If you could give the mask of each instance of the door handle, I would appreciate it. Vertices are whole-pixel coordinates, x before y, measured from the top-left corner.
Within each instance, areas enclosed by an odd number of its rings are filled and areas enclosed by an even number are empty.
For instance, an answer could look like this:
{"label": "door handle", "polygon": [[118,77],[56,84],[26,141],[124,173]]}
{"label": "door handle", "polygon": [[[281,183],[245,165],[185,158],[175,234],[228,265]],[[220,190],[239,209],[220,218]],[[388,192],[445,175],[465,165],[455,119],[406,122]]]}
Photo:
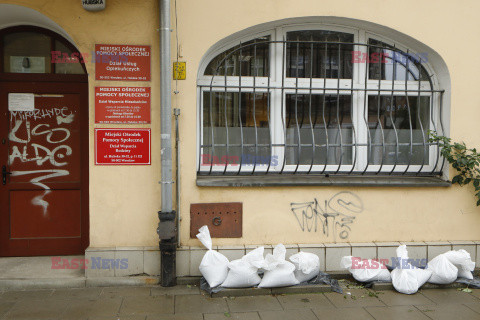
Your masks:
{"label": "door handle", "polygon": [[3,165],[2,170],[2,184],[5,185],[6,185],[7,179],[7,175],[13,174],[11,172],[7,171],[7,169],[5,165]]}

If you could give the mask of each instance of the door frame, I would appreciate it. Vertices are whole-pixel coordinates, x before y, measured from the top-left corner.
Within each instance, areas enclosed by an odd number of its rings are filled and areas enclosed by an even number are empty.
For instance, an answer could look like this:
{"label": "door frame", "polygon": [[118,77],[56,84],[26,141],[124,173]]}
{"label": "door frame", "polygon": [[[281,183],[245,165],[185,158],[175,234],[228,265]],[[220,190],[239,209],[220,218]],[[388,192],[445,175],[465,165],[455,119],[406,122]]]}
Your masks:
{"label": "door frame", "polygon": [[[79,52],[69,41],[60,35],[52,31],[43,28],[32,26],[18,26],[7,28],[0,30],[0,87],[7,87],[11,84],[19,83],[24,83],[34,88],[33,92],[30,89],[18,92],[33,93],[43,90],[49,84],[55,84],[56,90],[51,93],[66,94],[79,94],[80,102],[80,146],[81,180],[81,246],[79,254],[84,254],[85,250],[89,245],[89,234],[90,229],[89,218],[89,160],[90,156],[89,145],[89,96],[88,75],[86,71],[86,66],[80,62],[86,74],[61,74],[49,73],[41,74],[3,73],[3,35],[16,32],[35,32],[47,34],[55,40],[59,40],[70,48],[74,52]],[[2,251],[0,247],[0,257],[11,256],[16,256]]]}

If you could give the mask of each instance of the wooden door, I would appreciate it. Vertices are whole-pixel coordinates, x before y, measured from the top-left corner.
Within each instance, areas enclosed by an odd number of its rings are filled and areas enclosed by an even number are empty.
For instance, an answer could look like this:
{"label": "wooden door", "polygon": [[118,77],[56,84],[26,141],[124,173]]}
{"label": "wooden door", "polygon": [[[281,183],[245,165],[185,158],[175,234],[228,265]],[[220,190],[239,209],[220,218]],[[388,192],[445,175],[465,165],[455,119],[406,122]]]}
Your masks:
{"label": "wooden door", "polygon": [[[2,179],[0,187],[0,256],[25,256],[83,254],[88,244],[88,106],[87,99],[88,89],[86,83],[10,82],[0,82],[0,165],[2,169]],[[9,109],[8,96],[13,93],[34,93],[34,111],[14,111]]]}

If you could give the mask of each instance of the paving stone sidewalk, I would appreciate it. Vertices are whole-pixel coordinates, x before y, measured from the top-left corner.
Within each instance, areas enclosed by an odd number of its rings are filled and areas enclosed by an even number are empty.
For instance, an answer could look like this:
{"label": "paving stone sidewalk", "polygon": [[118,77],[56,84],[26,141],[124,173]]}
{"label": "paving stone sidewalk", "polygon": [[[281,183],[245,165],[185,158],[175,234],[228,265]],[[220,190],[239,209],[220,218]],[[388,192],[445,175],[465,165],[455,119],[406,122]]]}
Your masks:
{"label": "paving stone sidewalk", "polygon": [[201,293],[197,286],[183,285],[170,288],[154,287],[118,287],[13,291],[0,292],[0,319],[35,320],[51,319],[86,320],[164,320],[181,319],[195,320],[240,319],[244,320],[257,319],[267,320],[365,319],[465,319],[473,320],[480,319],[480,289],[472,289],[472,293],[453,289],[437,289],[423,290],[414,295],[403,295],[391,290],[383,291],[376,291],[360,288],[345,289],[345,295],[332,292],[313,294],[289,294],[257,296],[223,297],[211,298]]}

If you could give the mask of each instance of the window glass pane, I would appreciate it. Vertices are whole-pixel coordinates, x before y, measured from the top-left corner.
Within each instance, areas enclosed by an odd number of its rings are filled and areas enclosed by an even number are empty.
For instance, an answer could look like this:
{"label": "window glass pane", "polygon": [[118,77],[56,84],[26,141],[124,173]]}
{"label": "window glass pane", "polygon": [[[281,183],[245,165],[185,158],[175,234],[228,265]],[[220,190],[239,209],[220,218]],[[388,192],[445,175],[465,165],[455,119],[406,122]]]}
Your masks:
{"label": "window glass pane", "polygon": [[[253,166],[256,162],[258,167],[268,165],[271,159],[268,111],[268,93],[254,93],[222,92],[205,92],[203,96],[203,145],[212,145],[212,136],[215,147],[208,146],[202,149],[202,164],[208,164],[212,163],[221,166],[225,164],[224,160],[227,159],[233,165],[241,165]],[[228,158],[221,158],[227,156],[227,127],[228,129]],[[243,149],[242,145],[242,135],[243,137]]]}
{"label": "window glass pane", "polygon": [[352,164],[352,147],[344,144],[352,144],[352,138],[351,96],[341,95],[327,95],[287,94],[286,99],[286,143],[287,145],[285,153],[286,159],[286,164],[294,165],[298,164],[305,165],[310,165],[313,157],[313,164],[322,165],[339,165],[337,164],[347,165]]}
{"label": "window glass pane", "polygon": [[369,62],[369,79],[384,80],[399,80],[418,81],[420,76],[420,81],[429,81],[429,76],[425,69],[421,64],[428,61],[426,54],[412,54],[396,50],[394,51],[392,46],[387,45],[383,42],[369,38],[369,44],[382,47],[369,47],[369,57],[359,57],[362,62]]}
{"label": "window glass pane", "polygon": [[408,96],[408,104],[405,96],[384,96],[372,96],[368,98],[368,118],[370,139],[373,146],[369,155],[369,164],[373,164],[378,165],[382,164],[382,159],[384,165],[416,165],[427,164],[429,159],[428,147],[423,144],[428,142],[428,135],[430,116],[430,98],[423,96]]}
{"label": "window glass pane", "polygon": [[4,47],[3,51],[4,61],[3,60],[4,68],[3,67],[4,72],[19,73],[50,73],[51,71],[50,55],[51,49],[51,37],[46,35],[32,32],[18,32],[16,33],[8,34],[4,36]]}
{"label": "window glass pane", "polygon": [[[287,77],[314,78],[337,78],[348,79],[352,78],[352,56],[353,44],[338,44],[339,42],[344,43],[353,43],[355,35],[346,33],[320,30],[308,30],[306,31],[299,31],[287,32],[287,41],[301,41],[287,44],[286,73]],[[321,43],[323,42],[333,42],[331,43]]]}
{"label": "window glass pane", "polygon": [[238,45],[222,53],[214,58],[208,65],[205,71],[205,75],[239,76],[240,72],[242,76],[254,76],[265,77],[269,76],[269,46],[270,36],[264,36],[241,44],[241,47]]}
{"label": "window glass pane", "polygon": [[82,59],[77,52],[73,55],[71,50],[62,43],[56,40],[55,43],[55,55],[56,59],[54,59],[55,69],[55,73],[60,74],[84,74],[85,72],[81,64]]}

